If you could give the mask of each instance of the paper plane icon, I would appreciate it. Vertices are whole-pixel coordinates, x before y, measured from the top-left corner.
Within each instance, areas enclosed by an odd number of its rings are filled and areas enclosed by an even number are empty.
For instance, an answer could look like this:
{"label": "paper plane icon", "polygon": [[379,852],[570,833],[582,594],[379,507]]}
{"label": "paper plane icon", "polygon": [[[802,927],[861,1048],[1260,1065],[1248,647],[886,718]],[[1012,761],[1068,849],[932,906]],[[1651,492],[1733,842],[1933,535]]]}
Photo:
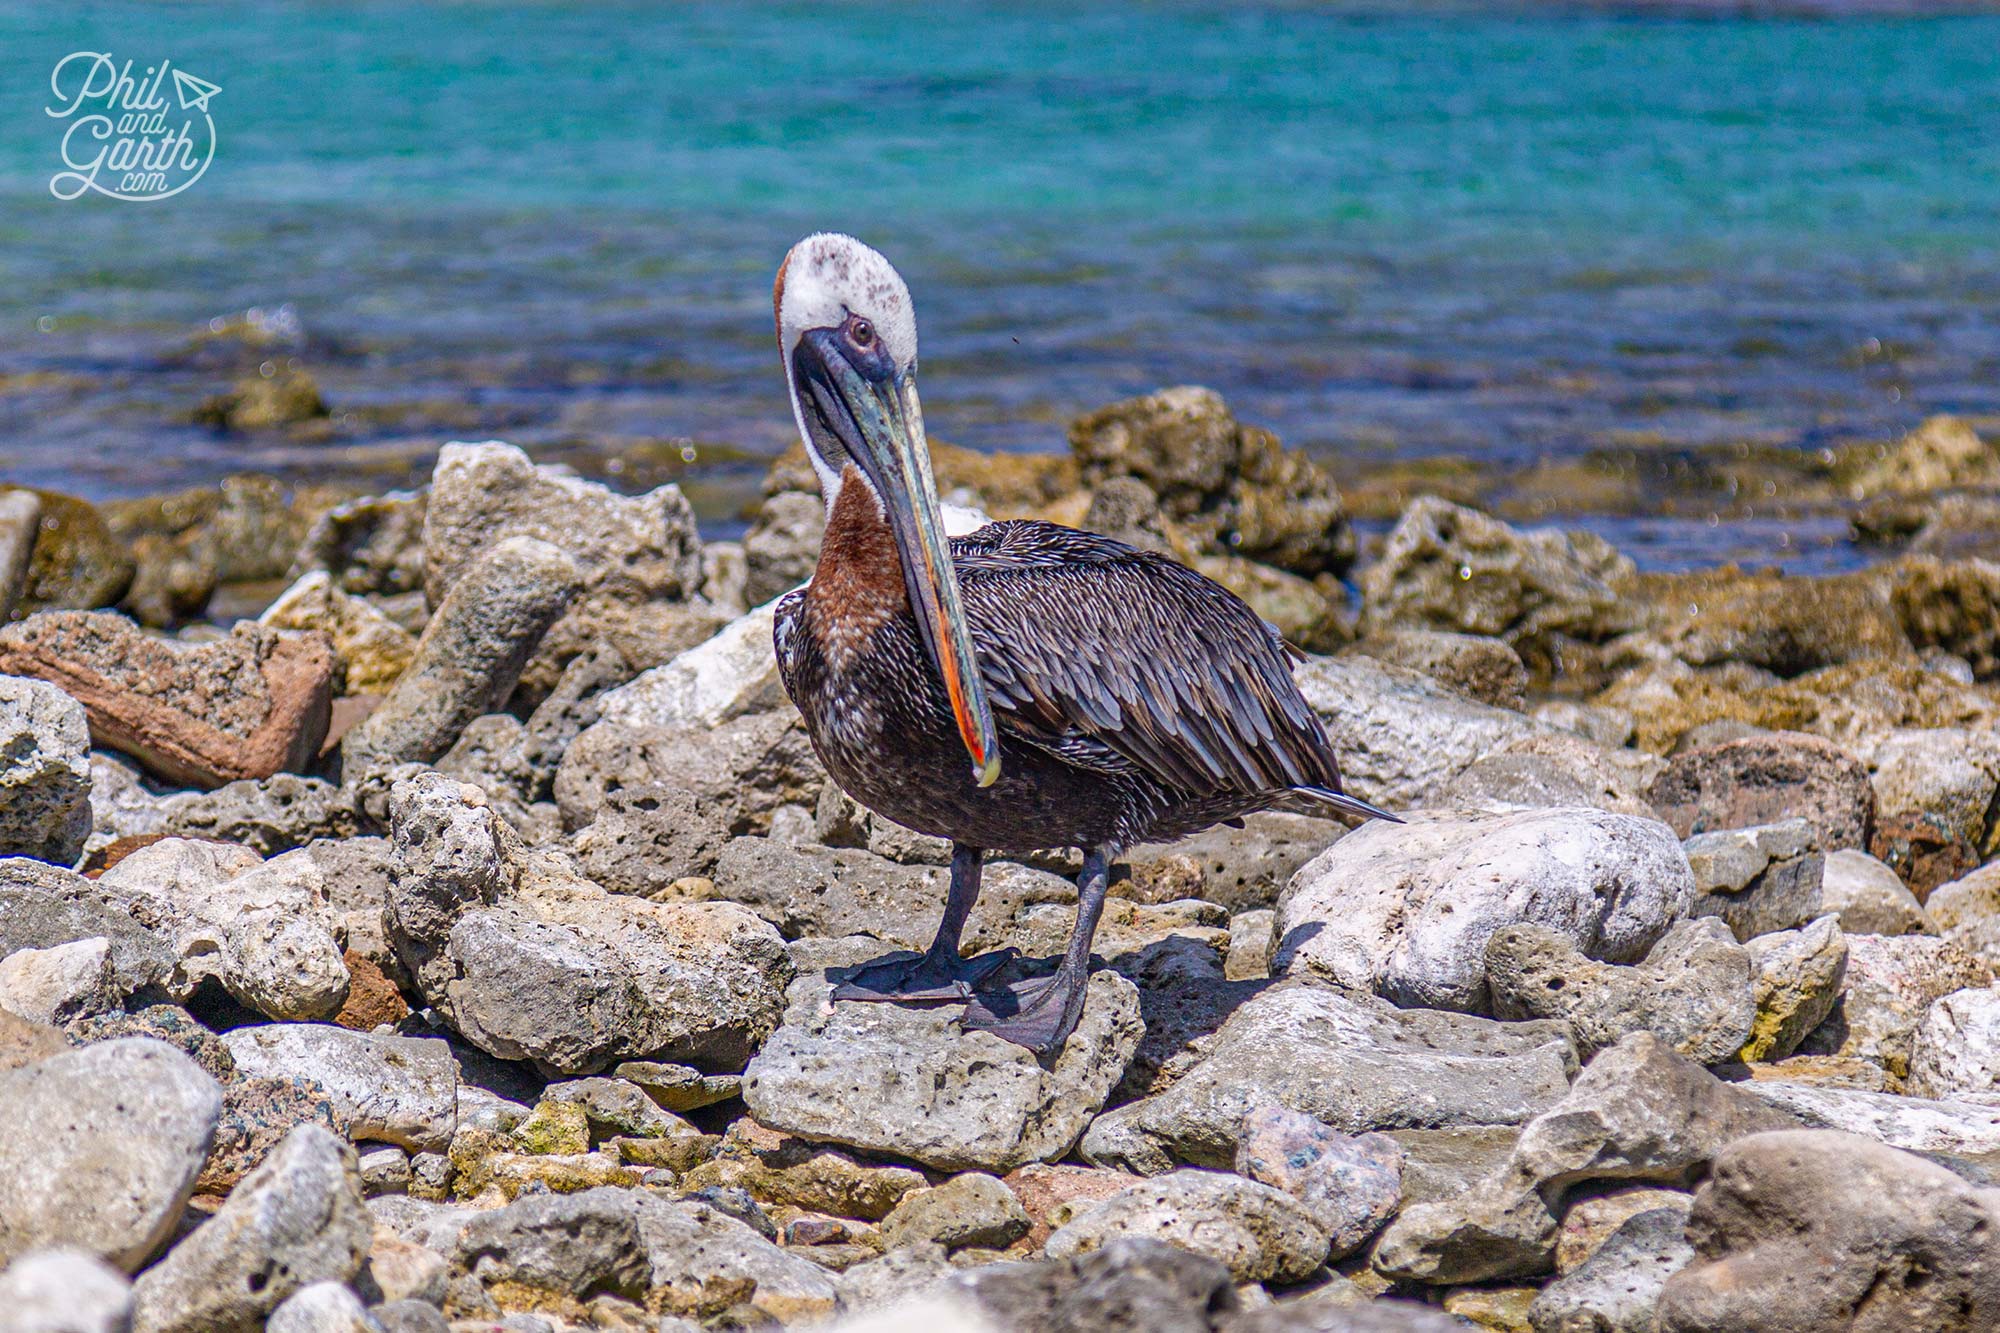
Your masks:
{"label": "paper plane icon", "polygon": [[207,112],[209,99],[221,91],[219,86],[191,75],[177,67],[172,70],[181,109]]}

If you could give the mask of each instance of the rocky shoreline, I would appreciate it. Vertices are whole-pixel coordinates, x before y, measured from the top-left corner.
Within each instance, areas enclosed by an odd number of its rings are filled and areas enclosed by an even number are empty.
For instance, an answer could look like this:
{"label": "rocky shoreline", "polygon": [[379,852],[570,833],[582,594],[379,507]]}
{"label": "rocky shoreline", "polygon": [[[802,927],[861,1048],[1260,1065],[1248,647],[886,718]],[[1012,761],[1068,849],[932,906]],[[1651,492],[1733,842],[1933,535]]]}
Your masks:
{"label": "rocky shoreline", "polygon": [[[1130,855],[1100,932],[1086,1015],[1061,1054],[1042,1062],[939,1011],[829,1003],[827,972],[927,942],[942,900],[946,847],[872,817],[828,783],[776,678],[768,601],[810,574],[822,515],[802,458],[780,459],[743,542],[705,542],[676,487],[623,496],[496,443],[446,446],[425,489],[369,497],[257,479],[100,509],[36,491],[0,494],[0,891],[0,1329],[144,1332],[865,1326],[895,1305],[935,1328],[1696,1333],[1995,1326],[2000,1305],[2000,693],[2000,449],[1948,418],[1834,472],[1859,526],[1907,547],[1867,571],[1816,579],[1735,568],[1647,574],[1598,537],[1514,525],[1438,494],[1408,497],[1379,548],[1358,555],[1350,503],[1323,470],[1199,389],[1173,389],[1078,419],[1066,458],[937,453],[949,504],[1052,518],[1166,551],[1234,588],[1308,652],[1296,672],[1361,797],[1409,814],[1408,825],[1347,825],[1283,811]],[[1055,854],[991,864],[968,946],[1055,953],[1074,913],[1073,861]]]}

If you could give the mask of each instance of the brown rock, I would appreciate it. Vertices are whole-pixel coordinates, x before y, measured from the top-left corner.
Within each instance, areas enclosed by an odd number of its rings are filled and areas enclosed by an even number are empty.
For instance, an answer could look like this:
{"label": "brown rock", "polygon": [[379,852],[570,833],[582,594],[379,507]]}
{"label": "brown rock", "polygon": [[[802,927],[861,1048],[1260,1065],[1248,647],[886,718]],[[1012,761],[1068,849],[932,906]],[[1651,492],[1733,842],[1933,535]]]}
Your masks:
{"label": "brown rock", "polygon": [[59,1029],[18,1016],[0,1008],[0,1072],[24,1067],[69,1049],[70,1043]]}
{"label": "brown rock", "polygon": [[243,621],[222,641],[185,646],[146,635],[125,618],[108,613],[48,612],[0,632],[0,672],[47,679],[84,704],[94,742],[132,755],[166,780],[209,789],[241,778],[259,779],[312,763],[328,724],[335,658],[331,642],[322,634],[290,635]]}
{"label": "brown rock", "polygon": [[1970,843],[1941,826],[1944,821],[1938,816],[1913,812],[1883,817],[1876,825],[1868,847],[1872,855],[1895,870],[1921,905],[1934,889],[1979,869],[1980,853]]}
{"label": "brown rock", "polygon": [[115,538],[96,509],[82,500],[52,492],[37,491],[41,513],[40,529],[36,537],[18,611],[24,615],[46,609],[86,609],[112,605],[122,597],[133,580],[136,565],[124,545]]}
{"label": "brown rock", "polygon": [[1874,794],[1865,765],[1835,745],[1815,737],[1794,733],[1773,733],[1688,751],[1673,757],[1647,794],[1660,816],[1683,838],[1720,829],[1753,827],[1799,816],[1813,825],[1825,850],[1866,847],[1874,812]]}
{"label": "brown rock", "polygon": [[369,1033],[379,1026],[398,1022],[410,1012],[410,1007],[394,984],[373,960],[350,949],[344,955],[350,978],[348,999],[332,1021],[340,1026]]}
{"label": "brown rock", "polygon": [[1013,1191],[1032,1222],[1026,1241],[1032,1249],[1041,1249],[1050,1233],[1068,1222],[1081,1208],[1115,1195],[1137,1182],[1138,1178],[1125,1172],[1111,1169],[1064,1164],[1031,1163],[1003,1177],[1004,1183]]}

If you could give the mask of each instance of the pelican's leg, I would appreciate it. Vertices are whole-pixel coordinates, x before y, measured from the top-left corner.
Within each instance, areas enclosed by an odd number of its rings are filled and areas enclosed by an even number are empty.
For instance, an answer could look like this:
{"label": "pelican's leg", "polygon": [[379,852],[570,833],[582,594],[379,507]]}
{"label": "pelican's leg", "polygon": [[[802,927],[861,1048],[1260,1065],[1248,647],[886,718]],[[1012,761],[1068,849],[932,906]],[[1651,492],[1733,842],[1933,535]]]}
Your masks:
{"label": "pelican's leg", "polygon": [[834,989],[831,999],[888,1002],[945,1002],[970,1000],[974,986],[1012,958],[1012,950],[1001,950],[969,960],[961,959],[959,951],[963,929],[980,891],[983,849],[955,842],[951,862],[949,891],[944,914],[932,944],[920,958],[877,962],[862,967]]}
{"label": "pelican's leg", "polygon": [[1057,971],[1050,976],[1013,983],[975,995],[962,1020],[965,1029],[987,1031],[1043,1055],[1057,1050],[1073,1030],[1081,1016],[1089,974],[1092,941],[1108,889],[1109,862],[1119,853],[1116,847],[1087,848],[1079,888],[1078,911],[1072,935]]}

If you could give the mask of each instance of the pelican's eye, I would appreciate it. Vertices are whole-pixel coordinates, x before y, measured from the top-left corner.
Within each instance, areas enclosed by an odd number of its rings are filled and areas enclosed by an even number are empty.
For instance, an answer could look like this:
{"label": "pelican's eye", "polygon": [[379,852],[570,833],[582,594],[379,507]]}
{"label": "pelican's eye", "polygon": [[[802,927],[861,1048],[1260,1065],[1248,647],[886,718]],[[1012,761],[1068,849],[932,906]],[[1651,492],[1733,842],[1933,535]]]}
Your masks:
{"label": "pelican's eye", "polygon": [[855,347],[866,350],[874,345],[876,334],[871,322],[864,318],[856,317],[849,320],[848,337]]}

